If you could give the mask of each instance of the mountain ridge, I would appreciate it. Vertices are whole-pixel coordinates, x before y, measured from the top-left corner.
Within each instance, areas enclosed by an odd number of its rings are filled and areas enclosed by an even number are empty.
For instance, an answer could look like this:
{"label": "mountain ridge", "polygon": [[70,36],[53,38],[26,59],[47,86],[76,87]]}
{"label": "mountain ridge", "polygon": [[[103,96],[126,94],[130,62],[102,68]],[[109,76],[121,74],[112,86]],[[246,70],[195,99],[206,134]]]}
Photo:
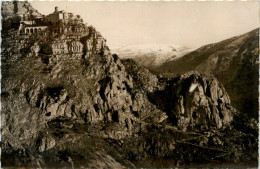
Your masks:
{"label": "mountain ridge", "polygon": [[144,66],[151,68],[157,67],[161,65],[166,62],[176,59],[192,51],[192,49],[177,45],[167,44],[150,43],[148,44],[143,44],[133,45],[123,46],[119,48],[112,50],[112,52],[117,54],[118,55],[120,59],[127,59],[129,58],[134,60]]}

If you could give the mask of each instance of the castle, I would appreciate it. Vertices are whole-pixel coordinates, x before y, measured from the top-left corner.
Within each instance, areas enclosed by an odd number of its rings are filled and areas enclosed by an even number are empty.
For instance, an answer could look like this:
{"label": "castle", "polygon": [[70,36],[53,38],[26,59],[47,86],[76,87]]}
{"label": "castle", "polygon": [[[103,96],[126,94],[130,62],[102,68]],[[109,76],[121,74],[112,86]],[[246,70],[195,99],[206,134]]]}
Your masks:
{"label": "castle", "polygon": [[83,19],[78,15],[77,14],[75,18],[72,13],[69,13],[65,11],[59,11],[57,6],[56,8],[55,6],[55,11],[52,13],[46,16],[42,15],[36,15],[31,13],[29,14],[23,14],[23,16],[21,16],[21,18],[19,30],[20,34],[35,34],[40,32],[46,29],[48,26],[57,25],[61,23],[68,23],[69,21],[73,21],[76,23],[83,23]]}

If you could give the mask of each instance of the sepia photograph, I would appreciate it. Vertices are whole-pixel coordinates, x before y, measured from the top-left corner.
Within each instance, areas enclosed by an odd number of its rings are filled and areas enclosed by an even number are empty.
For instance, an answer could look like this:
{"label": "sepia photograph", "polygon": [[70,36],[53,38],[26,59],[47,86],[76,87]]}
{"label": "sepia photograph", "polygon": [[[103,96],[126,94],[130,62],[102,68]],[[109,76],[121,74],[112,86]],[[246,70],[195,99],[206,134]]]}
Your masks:
{"label": "sepia photograph", "polygon": [[138,169],[177,168],[258,168],[259,158],[259,22],[259,1],[122,1],[1,1],[1,150],[1,169],[121,169],[134,168]]}

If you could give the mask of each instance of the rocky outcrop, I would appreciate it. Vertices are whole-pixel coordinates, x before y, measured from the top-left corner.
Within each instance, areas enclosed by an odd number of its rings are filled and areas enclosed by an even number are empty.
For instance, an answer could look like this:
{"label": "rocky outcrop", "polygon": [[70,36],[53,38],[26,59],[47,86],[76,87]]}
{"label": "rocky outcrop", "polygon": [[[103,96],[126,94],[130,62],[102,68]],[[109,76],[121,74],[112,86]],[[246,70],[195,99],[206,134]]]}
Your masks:
{"label": "rocky outcrop", "polygon": [[2,2],[2,9],[1,7],[2,16],[5,20],[6,19],[9,17],[13,17],[15,15],[21,15],[25,14],[30,13],[31,10],[33,12],[31,13],[39,14],[30,4],[30,3],[26,1],[20,2],[16,1],[12,2],[4,1],[6,2]]}
{"label": "rocky outcrop", "polygon": [[[253,147],[257,147],[257,121],[251,119],[246,115],[237,111],[232,105],[229,97],[223,86],[214,77],[201,74],[197,72],[192,72],[182,75],[176,76],[172,78],[166,78],[160,75],[154,75],[144,68],[139,66],[133,61],[128,59],[122,61],[128,73],[133,76],[134,88],[141,90],[146,91],[146,98],[158,109],[165,113],[162,119],[162,123],[149,125],[141,125],[139,132],[137,137],[124,139],[121,151],[128,160],[130,156],[131,161],[135,161],[136,166],[143,167],[152,167],[150,166],[165,167],[183,165],[190,163],[201,161],[215,161],[221,160],[246,162],[250,161],[248,156],[252,156],[255,160],[257,156],[257,151],[253,151]],[[241,148],[247,146],[243,140],[246,137],[250,138],[250,148]],[[237,152],[238,149],[244,152],[242,154]],[[246,136],[241,133],[252,133]],[[192,154],[190,148],[195,151]],[[239,141],[236,143],[232,142],[235,140]]]}
{"label": "rocky outcrop", "polygon": [[[3,44],[1,69],[2,75],[1,97],[2,153],[2,167],[17,167],[40,168],[50,167],[77,168],[123,168],[136,167],[144,160],[154,159],[153,167],[165,160],[171,165],[187,165],[201,161],[196,157],[202,153],[210,154],[210,150],[214,149],[214,156],[218,162],[244,162],[249,159],[251,164],[255,165],[257,153],[255,147],[257,143],[257,136],[256,122],[246,117],[237,124],[235,120],[240,114],[231,106],[229,98],[223,87],[215,78],[193,73],[188,74],[169,79],[162,76],[157,76],[130,60],[121,61],[116,55],[111,55],[107,47],[100,45],[93,45],[105,40],[94,28],[88,27],[89,33],[79,35],[81,40],[71,39],[69,44],[82,44],[84,50],[76,55],[64,53],[46,53],[50,50],[43,50],[46,42],[60,42],[68,37],[67,33],[55,34],[56,27],[49,27],[43,37],[34,34],[26,35],[27,40],[17,41],[22,36],[16,33],[9,42],[6,34],[2,34]],[[236,133],[236,137],[225,138],[224,134]],[[244,151],[249,149],[251,153],[240,154],[236,147]],[[231,151],[222,158],[216,158],[226,151]],[[16,46],[20,46],[20,51],[12,51]],[[210,162],[209,158],[203,157],[204,162]],[[15,28],[6,32],[16,32]],[[247,125],[241,128],[241,124]],[[229,145],[233,145],[232,151]]]}
{"label": "rocky outcrop", "polygon": [[167,74],[170,76],[178,74],[186,73],[190,71],[197,71],[204,74],[210,74],[216,77],[225,88],[231,99],[232,105],[240,111],[247,114],[251,117],[258,119],[258,86],[259,64],[259,31],[260,30],[256,29],[243,35],[238,36],[213,44],[206,45],[178,59],[169,62],[164,64],[161,67],[154,69],[159,72]]}
{"label": "rocky outcrop", "polygon": [[206,129],[212,126],[219,128],[226,126],[232,121],[233,115],[236,111],[231,105],[230,98],[222,85],[218,82],[216,78],[203,75],[196,72],[192,72],[183,75],[168,79],[151,74],[148,70],[137,65],[133,61],[128,59],[129,60],[123,60],[123,63],[127,69],[127,70],[133,77],[137,88],[140,90],[140,88],[147,92],[148,90],[147,98],[161,110],[167,113],[173,124],[178,126],[180,129],[184,130],[197,128]]}
{"label": "rocky outcrop", "polygon": [[[172,108],[167,108],[172,111],[169,112],[172,119],[177,125],[180,129],[185,130],[189,128],[193,129],[194,128],[206,129],[212,126],[217,128],[221,128],[229,125],[233,118],[233,114],[237,111],[231,106],[229,97],[226,92],[222,85],[221,86],[215,78],[206,78],[201,75],[197,74],[189,74],[181,76],[177,79],[173,79],[174,84],[167,86],[165,90],[173,102]],[[166,92],[162,95],[167,95]]]}
{"label": "rocky outcrop", "polygon": [[166,112],[169,118],[174,125],[178,126],[178,128],[185,131],[188,129],[193,130],[197,128],[202,130],[207,129],[211,127],[221,128],[229,125],[233,118],[233,114],[237,111],[231,106],[229,97],[226,92],[222,85],[220,85],[216,79],[212,77],[206,77],[197,73],[190,73],[172,79],[167,82],[164,88],[155,91],[148,94],[148,97],[151,102],[158,106],[161,110]]}

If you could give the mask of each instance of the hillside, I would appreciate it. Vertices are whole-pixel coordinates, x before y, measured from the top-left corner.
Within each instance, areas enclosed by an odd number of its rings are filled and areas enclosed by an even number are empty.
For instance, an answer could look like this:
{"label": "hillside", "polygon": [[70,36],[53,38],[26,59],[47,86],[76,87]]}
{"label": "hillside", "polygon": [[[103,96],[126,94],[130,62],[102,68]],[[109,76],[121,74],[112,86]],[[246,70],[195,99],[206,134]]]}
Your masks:
{"label": "hillside", "polygon": [[172,61],[165,63],[155,70],[164,73],[170,76],[176,74],[182,74],[191,71],[197,71],[201,73],[214,75],[224,86],[228,93],[231,98],[232,105],[233,105],[240,111],[246,113],[250,116],[258,119],[258,85],[259,63],[259,47],[259,33],[258,28],[248,33],[225,40],[218,43],[207,45],[202,47],[197,50],[190,53],[182,57]]}
{"label": "hillside", "polygon": [[184,55],[192,51],[190,49],[180,46],[169,44],[159,44],[153,43],[151,44],[143,44],[137,45],[123,46],[119,48],[112,50],[112,53],[116,53],[119,57],[121,59],[129,59],[129,58],[134,60],[141,65],[142,65],[148,68],[153,69],[163,64],[163,63],[171,61],[183,56]]}
{"label": "hillside", "polygon": [[[3,23],[7,23],[2,30],[1,70],[2,74],[1,101],[1,168],[136,168],[146,167],[157,168],[181,166],[187,167],[199,165],[210,166],[217,166],[230,164],[245,167],[257,167],[258,153],[258,134],[257,121],[238,111],[232,106],[229,96],[222,84],[214,77],[192,72],[169,78],[153,74],[147,69],[128,59],[121,61],[117,55],[112,55],[103,36],[95,28],[85,24],[81,18],[65,11],[59,11],[57,7],[51,15],[44,16],[27,12],[23,5],[28,2],[2,2],[2,9],[8,8],[16,3],[21,3],[19,10],[26,12],[24,17],[22,12],[8,10],[8,17],[3,16]],[[65,17],[57,21],[51,17],[60,14]]]}

